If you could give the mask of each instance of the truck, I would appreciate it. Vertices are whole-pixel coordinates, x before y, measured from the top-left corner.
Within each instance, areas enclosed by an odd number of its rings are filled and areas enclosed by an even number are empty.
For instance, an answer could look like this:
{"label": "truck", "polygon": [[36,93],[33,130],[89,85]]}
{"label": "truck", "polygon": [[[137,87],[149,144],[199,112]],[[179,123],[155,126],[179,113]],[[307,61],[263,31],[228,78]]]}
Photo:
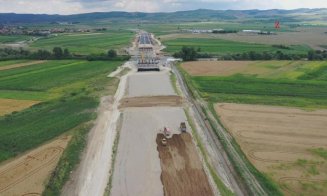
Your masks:
{"label": "truck", "polygon": [[186,124],[185,122],[181,122],[180,127],[180,131],[182,132],[186,132],[187,131]]}

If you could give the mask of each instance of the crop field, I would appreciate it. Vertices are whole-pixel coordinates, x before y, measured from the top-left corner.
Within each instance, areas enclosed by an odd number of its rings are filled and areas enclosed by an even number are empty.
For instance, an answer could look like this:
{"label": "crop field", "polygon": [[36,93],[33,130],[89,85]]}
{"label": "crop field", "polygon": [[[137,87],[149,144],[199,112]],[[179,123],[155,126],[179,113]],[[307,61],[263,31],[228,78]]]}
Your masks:
{"label": "crop field", "polygon": [[240,42],[261,44],[268,45],[299,45],[297,46],[305,45],[310,47],[314,49],[322,50],[327,44],[326,33],[326,28],[318,27],[314,27],[310,28],[300,27],[302,28],[297,28],[292,31],[279,32],[275,35],[260,35],[241,33],[219,34],[206,33],[200,34],[194,34],[182,32],[177,31],[165,34],[160,36],[161,40],[167,42],[171,40],[191,38],[214,39],[218,40],[220,39],[228,41]]}
{"label": "crop field", "polygon": [[30,62],[30,60],[9,60],[7,61],[0,61],[0,67],[7,66],[15,64],[26,63],[26,62]]}
{"label": "crop field", "polygon": [[48,38],[42,38],[31,44],[31,47],[35,49],[44,49],[51,50],[56,46],[64,48],[68,48],[72,53],[81,54],[91,54],[104,53],[111,49],[121,49],[124,47],[128,46],[131,40],[134,36],[134,33],[127,31],[115,31],[111,32],[99,33],[94,33],[66,34]]}
{"label": "crop field", "polygon": [[327,134],[326,130],[327,124],[327,110],[305,111],[298,109],[285,107],[267,106],[238,104],[220,103],[214,106],[223,124],[236,140],[247,157],[256,168],[270,177],[281,188],[285,195],[326,195],[327,191]]}
{"label": "crop field", "polygon": [[192,47],[196,48],[200,48],[202,53],[217,54],[225,54],[240,53],[252,51],[257,52],[272,52],[281,51],[285,53],[292,54],[306,54],[310,48],[304,45],[295,45],[290,46],[290,49],[284,49],[276,48],[271,45],[258,44],[254,43],[238,42],[220,39],[212,38],[178,38],[176,39],[168,40],[163,42],[167,47],[166,51],[171,53],[179,51],[184,46]]}
{"label": "crop field", "polygon": [[18,111],[31,107],[31,106],[36,104],[40,102],[36,101],[24,100],[4,99],[1,99],[0,97],[0,116],[7,114],[9,114],[15,111]]}
{"label": "crop field", "polygon": [[[204,70],[204,75],[210,70],[216,70],[220,72],[216,76],[189,76],[194,87],[199,90],[200,94],[209,101],[216,102],[224,102],[247,103],[275,105],[292,106],[307,108],[327,108],[327,99],[326,62],[301,62],[279,61],[262,61],[260,62],[228,62],[228,65],[223,62],[203,62],[189,63],[182,65],[189,73],[197,75],[201,74],[201,64],[205,63],[208,70]],[[198,73],[193,70],[200,70]],[[214,75],[210,73],[209,75]]]}
{"label": "crop field", "polygon": [[326,76],[327,62],[321,61],[312,62],[304,61],[197,61],[195,62],[187,62],[182,64],[183,69],[185,69],[190,75],[195,76],[231,76],[235,74],[251,75],[256,76],[262,78],[271,78],[300,79],[308,79],[323,80]]}
{"label": "crop field", "polygon": [[0,162],[15,156],[35,147],[74,128],[75,127],[94,118],[93,112],[98,104],[97,98],[99,93],[107,89],[105,86],[109,84],[113,79],[105,77],[111,72],[117,68],[122,62],[116,61],[108,62],[102,61],[87,62],[89,61],[66,60],[68,61],[50,61],[18,68],[0,71],[0,90],[2,99],[21,100],[26,100],[42,102],[22,111],[20,111],[0,117]]}
{"label": "crop field", "polygon": [[25,61],[17,63],[12,63],[8,65],[4,65],[6,64],[2,65],[0,63],[0,71],[4,70],[17,68],[31,65],[44,63],[46,61],[42,61],[41,60],[37,61],[31,61],[23,62]]}
{"label": "crop field", "polygon": [[29,40],[31,38],[30,36],[20,35],[0,35],[0,44],[3,43],[8,43],[17,42]]}

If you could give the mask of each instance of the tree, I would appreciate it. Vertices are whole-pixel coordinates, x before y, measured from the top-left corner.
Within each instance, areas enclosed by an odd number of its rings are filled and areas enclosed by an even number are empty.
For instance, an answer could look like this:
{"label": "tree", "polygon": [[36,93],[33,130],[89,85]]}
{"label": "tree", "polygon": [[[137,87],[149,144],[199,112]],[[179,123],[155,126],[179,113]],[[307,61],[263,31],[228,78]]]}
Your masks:
{"label": "tree", "polygon": [[51,59],[52,55],[51,52],[50,52],[46,50],[39,50],[31,56],[34,56],[32,57],[42,60],[46,60]]}
{"label": "tree", "polygon": [[112,49],[108,51],[107,55],[109,58],[113,58],[117,57],[117,52],[114,50]]}
{"label": "tree", "polygon": [[63,53],[63,57],[66,58],[67,58],[71,57],[70,51],[66,48],[65,48]]}
{"label": "tree", "polygon": [[174,57],[178,58],[182,58],[185,61],[191,61],[196,60],[196,59],[198,56],[198,54],[196,50],[192,47],[184,47],[186,46],[182,47],[181,51],[177,53],[174,54]]}
{"label": "tree", "polygon": [[63,51],[61,47],[54,47],[53,50],[53,54],[55,59],[61,59],[63,56]]}

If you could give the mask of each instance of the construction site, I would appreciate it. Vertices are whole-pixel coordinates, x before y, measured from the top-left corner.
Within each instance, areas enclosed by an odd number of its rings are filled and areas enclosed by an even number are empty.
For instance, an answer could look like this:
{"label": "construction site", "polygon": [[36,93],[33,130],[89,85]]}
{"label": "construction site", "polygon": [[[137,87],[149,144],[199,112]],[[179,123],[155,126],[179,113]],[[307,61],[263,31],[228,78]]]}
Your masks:
{"label": "construction site", "polygon": [[160,71],[159,64],[159,58],[158,58],[154,49],[153,35],[149,33],[145,32],[140,32],[137,41],[138,53],[138,58],[137,67],[138,71]]}
{"label": "construction site", "polygon": [[112,187],[110,191],[111,195],[197,195],[215,195],[217,192],[210,176],[204,166],[200,155],[192,138],[191,129],[184,108],[188,104],[183,96],[178,95],[174,88],[170,78],[170,69],[161,64],[156,54],[154,45],[155,41],[152,35],[142,31],[138,36],[137,40],[139,57],[138,62],[131,66],[132,71],[126,76],[126,82],[125,93],[120,102],[120,109],[122,113],[122,125],[119,131],[119,140],[111,183]]}

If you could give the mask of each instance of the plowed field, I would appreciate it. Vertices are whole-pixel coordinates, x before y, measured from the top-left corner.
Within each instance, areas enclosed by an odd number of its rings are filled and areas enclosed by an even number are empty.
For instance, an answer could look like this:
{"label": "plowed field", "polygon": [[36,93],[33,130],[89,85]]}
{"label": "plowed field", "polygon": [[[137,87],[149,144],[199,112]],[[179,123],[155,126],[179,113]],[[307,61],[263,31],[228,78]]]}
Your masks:
{"label": "plowed field", "polygon": [[327,191],[327,150],[327,110],[322,110],[310,112],[292,108],[265,106],[238,104],[217,104],[215,108],[224,125],[234,137],[248,158],[255,166],[259,170],[269,175],[282,189],[286,195],[326,195]]}

